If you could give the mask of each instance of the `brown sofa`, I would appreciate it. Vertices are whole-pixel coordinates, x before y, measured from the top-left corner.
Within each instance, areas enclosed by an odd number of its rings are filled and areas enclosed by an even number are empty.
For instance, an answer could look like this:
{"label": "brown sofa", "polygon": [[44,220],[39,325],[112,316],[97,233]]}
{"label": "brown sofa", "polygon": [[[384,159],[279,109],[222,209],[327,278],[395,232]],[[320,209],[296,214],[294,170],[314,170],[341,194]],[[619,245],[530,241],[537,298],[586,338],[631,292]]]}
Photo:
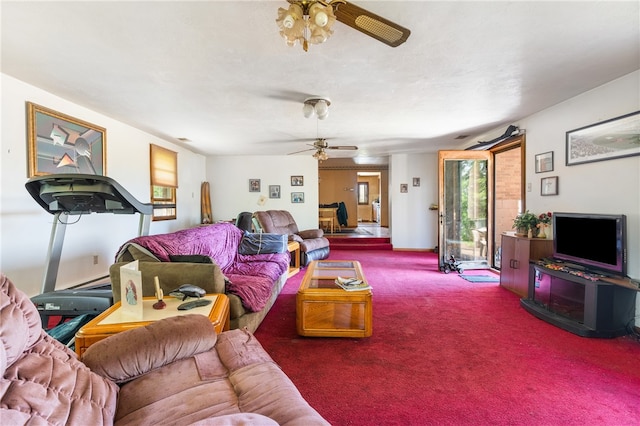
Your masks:
{"label": "brown sofa", "polygon": [[49,336],[42,329],[38,311],[28,297],[14,286],[6,276],[0,275],[0,373],[0,424],[5,425],[152,425],[277,425],[329,425],[304,399],[293,384],[269,356],[250,332],[239,329],[216,334],[207,317],[193,314],[160,320],[148,326],[119,333],[92,345],[79,361],[74,352]]}
{"label": "brown sofa", "polygon": [[300,246],[300,262],[302,266],[307,266],[311,261],[325,259],[329,256],[330,250],[330,243],[328,239],[324,237],[324,233],[322,229],[313,229],[300,231],[295,221],[290,212],[283,210],[254,211],[254,216],[263,232],[288,235],[289,240],[299,242]]}

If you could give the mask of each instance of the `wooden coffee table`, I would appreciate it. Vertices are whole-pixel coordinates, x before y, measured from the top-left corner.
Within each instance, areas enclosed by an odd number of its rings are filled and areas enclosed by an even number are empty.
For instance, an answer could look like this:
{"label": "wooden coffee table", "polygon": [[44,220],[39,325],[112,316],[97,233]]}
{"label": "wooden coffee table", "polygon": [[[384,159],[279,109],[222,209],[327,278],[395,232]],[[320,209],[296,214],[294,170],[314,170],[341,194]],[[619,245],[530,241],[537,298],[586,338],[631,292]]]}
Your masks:
{"label": "wooden coffee table", "polygon": [[356,278],[366,282],[359,262],[343,260],[339,261],[313,261],[309,264],[298,291],[296,299],[296,311],[297,333],[303,336],[352,337],[368,337],[372,335],[372,294],[371,289],[358,291],[347,291],[335,284],[335,280],[338,276],[346,278]]}
{"label": "wooden coffee table", "polygon": [[[158,320],[170,317],[191,314],[201,314],[209,317],[217,333],[228,330],[230,322],[229,315],[229,301],[227,296],[223,294],[207,294],[203,298],[212,300],[212,304],[187,310],[178,310],[177,306],[184,302],[173,297],[165,297],[166,309],[156,310],[151,307],[158,300],[154,297],[144,297],[143,302],[143,320],[130,320],[122,315],[121,302],[117,302],[78,330],[75,337],[75,352],[81,356],[90,345],[112,335],[126,330],[144,326]],[[196,300],[191,298],[187,300]]]}

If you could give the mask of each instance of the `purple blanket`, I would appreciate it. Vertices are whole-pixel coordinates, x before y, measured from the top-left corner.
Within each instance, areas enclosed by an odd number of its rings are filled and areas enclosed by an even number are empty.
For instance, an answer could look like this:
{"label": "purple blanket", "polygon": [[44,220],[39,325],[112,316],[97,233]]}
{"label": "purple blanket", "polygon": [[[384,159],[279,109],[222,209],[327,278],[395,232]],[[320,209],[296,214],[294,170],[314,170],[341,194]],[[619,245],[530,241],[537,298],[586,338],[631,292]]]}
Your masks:
{"label": "purple blanket", "polygon": [[238,295],[246,308],[254,312],[261,310],[266,304],[274,284],[284,272],[288,270],[290,259],[289,252],[270,254],[248,255],[238,255],[238,248],[244,232],[231,223],[217,223],[217,224],[187,229],[165,234],[137,237],[124,244],[118,251],[118,254],[131,243],[138,244],[153,253],[160,261],[170,262],[169,255],[206,255],[213,259],[223,272],[231,281],[227,290],[231,293]]}

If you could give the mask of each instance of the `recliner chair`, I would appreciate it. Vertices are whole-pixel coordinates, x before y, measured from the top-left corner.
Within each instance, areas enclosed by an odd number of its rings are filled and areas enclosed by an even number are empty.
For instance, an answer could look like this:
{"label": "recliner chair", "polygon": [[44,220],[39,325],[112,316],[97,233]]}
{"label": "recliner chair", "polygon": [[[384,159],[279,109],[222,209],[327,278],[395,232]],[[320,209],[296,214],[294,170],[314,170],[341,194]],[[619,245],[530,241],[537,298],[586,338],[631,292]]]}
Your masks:
{"label": "recliner chair", "polygon": [[300,245],[300,265],[307,266],[311,261],[325,259],[329,256],[330,250],[330,244],[328,239],[324,237],[324,233],[322,229],[313,229],[300,231],[293,217],[288,211],[282,210],[254,211],[254,217],[258,222],[262,231],[267,233],[286,234],[289,241],[297,241]]}

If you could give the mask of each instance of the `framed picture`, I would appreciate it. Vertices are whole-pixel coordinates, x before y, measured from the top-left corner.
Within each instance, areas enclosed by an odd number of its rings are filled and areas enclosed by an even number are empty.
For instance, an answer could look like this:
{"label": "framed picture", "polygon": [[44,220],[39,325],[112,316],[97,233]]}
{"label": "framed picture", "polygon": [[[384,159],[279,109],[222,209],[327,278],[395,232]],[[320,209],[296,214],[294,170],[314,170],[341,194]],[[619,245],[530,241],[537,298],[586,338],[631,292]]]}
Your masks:
{"label": "framed picture", "polygon": [[276,199],[282,198],[280,196],[280,185],[269,185],[269,198]]}
{"label": "framed picture", "polygon": [[28,161],[28,177],[65,173],[74,173],[100,175],[106,175],[106,129],[27,101]]}
{"label": "framed picture", "polygon": [[420,178],[418,177],[414,177],[413,180],[413,186],[415,187],[419,187],[420,185]]}
{"label": "framed picture", "polygon": [[261,184],[260,179],[249,179],[249,192],[260,192],[261,190]]}
{"label": "framed picture", "polygon": [[291,202],[294,203],[304,203],[304,192],[292,192],[291,195]]}
{"label": "framed picture", "polygon": [[554,170],[553,159],[553,151],[548,152],[535,155],[535,173],[549,172]]}
{"label": "framed picture", "polygon": [[304,177],[302,176],[291,176],[291,186],[303,186],[304,184]]}
{"label": "framed picture", "polygon": [[566,166],[631,156],[640,155],[640,110],[632,113],[573,130],[566,132]]}
{"label": "framed picture", "polygon": [[558,195],[558,176],[551,177],[541,178],[541,195],[544,196],[554,195]]}
{"label": "framed picture", "polygon": [[408,191],[408,184],[400,184],[400,192],[403,193],[407,193]]}

